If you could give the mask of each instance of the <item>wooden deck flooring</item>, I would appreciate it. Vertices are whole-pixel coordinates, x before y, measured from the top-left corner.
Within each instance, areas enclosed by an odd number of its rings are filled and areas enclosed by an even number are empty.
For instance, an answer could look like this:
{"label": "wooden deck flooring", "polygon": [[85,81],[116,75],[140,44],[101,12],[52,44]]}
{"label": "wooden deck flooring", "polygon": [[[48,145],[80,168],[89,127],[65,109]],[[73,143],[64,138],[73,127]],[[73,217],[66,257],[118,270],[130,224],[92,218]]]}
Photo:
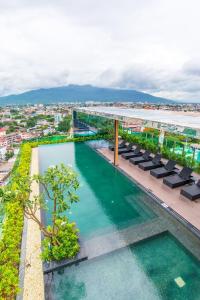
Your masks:
{"label": "wooden deck flooring", "polygon": [[[126,160],[119,156],[119,163],[118,167],[122,170],[134,180],[141,184],[145,188],[149,190],[157,197],[170,207],[182,217],[189,222],[199,230],[200,230],[200,200],[191,201],[180,195],[181,188],[172,189],[163,184],[163,179],[157,179],[150,175],[150,172],[141,170],[138,166],[133,165]],[[102,148],[97,150],[112,162],[114,157],[113,152],[106,148]],[[195,178],[200,178],[200,175],[195,174]]]}

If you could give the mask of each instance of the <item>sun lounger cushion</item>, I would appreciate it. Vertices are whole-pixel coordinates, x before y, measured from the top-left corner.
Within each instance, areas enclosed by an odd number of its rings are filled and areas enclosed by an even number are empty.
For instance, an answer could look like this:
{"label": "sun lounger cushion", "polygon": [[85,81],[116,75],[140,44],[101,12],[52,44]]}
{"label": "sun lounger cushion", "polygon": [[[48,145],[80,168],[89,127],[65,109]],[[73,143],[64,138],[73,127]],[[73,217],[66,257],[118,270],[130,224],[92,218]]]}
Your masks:
{"label": "sun lounger cushion", "polygon": [[151,155],[150,157],[151,152],[147,150],[143,153],[143,155],[131,158],[129,161],[133,164],[136,165],[142,162],[144,162],[152,160]]}
{"label": "sun lounger cushion", "polygon": [[181,194],[187,198],[191,200],[195,200],[199,198],[200,198],[200,180],[196,183],[198,184],[195,184],[185,187],[181,190]]}
{"label": "sun lounger cushion", "polygon": [[141,148],[139,145],[134,149],[136,150],[126,153],[122,153],[122,157],[126,159],[128,159],[134,157],[141,156],[142,155]]}
{"label": "sun lounger cushion", "polygon": [[164,167],[166,170],[171,171],[175,168],[176,162],[173,160],[168,160],[168,161]]}
{"label": "sun lounger cushion", "polygon": [[118,149],[118,152],[119,154],[131,152],[132,151],[132,147],[135,145],[132,143],[130,143],[127,147],[120,149]]}
{"label": "sun lounger cushion", "polygon": [[150,171],[150,174],[155,177],[158,178],[160,178],[168,176],[176,172],[174,170],[176,163],[176,162],[172,160],[169,160],[166,164],[165,166],[154,169]]}
{"label": "sun lounger cushion", "polygon": [[184,185],[193,181],[193,179],[191,177],[192,170],[190,168],[186,167],[184,167],[179,174],[172,175],[167,177],[164,180],[163,178],[163,183],[172,188],[178,187]]}
{"label": "sun lounger cushion", "polygon": [[153,157],[152,161],[150,161],[142,163],[139,164],[139,168],[141,168],[141,169],[146,171],[149,170],[157,168],[162,166],[164,164],[161,161],[161,156],[160,154],[156,154],[154,158]]}
{"label": "sun lounger cushion", "polygon": [[[118,145],[118,149],[124,148],[126,144],[126,141],[123,141]],[[110,146],[109,147],[110,150],[114,151],[114,147],[115,149],[114,145]]]}
{"label": "sun lounger cushion", "polygon": [[184,179],[188,179],[191,175],[192,171],[192,169],[188,167],[184,167],[179,174],[180,177]]}

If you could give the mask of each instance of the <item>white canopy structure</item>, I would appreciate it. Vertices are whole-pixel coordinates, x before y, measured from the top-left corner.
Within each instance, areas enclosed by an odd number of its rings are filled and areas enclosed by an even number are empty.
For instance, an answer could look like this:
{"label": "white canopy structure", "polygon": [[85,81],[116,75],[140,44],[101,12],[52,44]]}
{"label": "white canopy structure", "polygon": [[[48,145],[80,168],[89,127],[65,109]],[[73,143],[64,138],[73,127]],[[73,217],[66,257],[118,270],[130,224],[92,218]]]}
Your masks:
{"label": "white canopy structure", "polygon": [[158,129],[163,132],[167,131],[168,132],[180,133],[187,136],[191,136],[196,138],[200,138],[200,113],[176,111],[144,109],[135,109],[112,107],[81,107],[73,109],[78,112],[82,112],[90,115],[94,115],[104,117],[111,119],[115,121],[115,158],[115,164],[117,164],[118,154],[117,147],[118,149],[118,121],[126,122],[128,123],[132,122],[139,123],[141,127],[145,128],[145,127]]}
{"label": "white canopy structure", "polygon": [[[140,120],[144,127],[149,127],[153,128],[162,129],[165,131],[175,132],[179,132],[188,135],[192,135],[193,137],[200,138],[200,113],[188,112],[180,112],[164,110],[137,109],[120,108],[112,107],[80,107],[75,109],[76,111],[83,112],[87,114],[100,116],[115,120],[126,122],[135,121]],[[191,131],[194,134],[190,134]]]}

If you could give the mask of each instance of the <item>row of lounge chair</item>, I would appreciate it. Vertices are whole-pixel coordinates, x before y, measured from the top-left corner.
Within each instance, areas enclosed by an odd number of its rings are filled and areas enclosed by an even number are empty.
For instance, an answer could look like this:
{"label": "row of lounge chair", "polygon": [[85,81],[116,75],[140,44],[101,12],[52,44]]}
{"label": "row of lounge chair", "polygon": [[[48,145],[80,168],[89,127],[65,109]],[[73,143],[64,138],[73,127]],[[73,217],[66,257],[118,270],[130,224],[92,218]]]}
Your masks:
{"label": "row of lounge chair", "polygon": [[[118,153],[125,159],[129,159],[130,163],[136,165],[140,168],[145,171],[150,170],[150,174],[156,178],[163,178],[163,183],[171,188],[174,188],[186,185],[187,184],[191,184],[193,185],[186,186],[181,189],[181,194],[191,200],[195,200],[200,198],[200,179],[195,185],[194,181],[195,181],[192,175],[192,168],[184,167],[181,171],[176,168],[176,162],[172,160],[168,160],[168,161],[165,165],[161,159],[161,154],[157,154],[152,158],[151,153],[148,149],[143,153],[141,147],[132,143],[127,144],[124,141],[118,145]],[[114,147],[110,146],[110,150],[114,151]]]}

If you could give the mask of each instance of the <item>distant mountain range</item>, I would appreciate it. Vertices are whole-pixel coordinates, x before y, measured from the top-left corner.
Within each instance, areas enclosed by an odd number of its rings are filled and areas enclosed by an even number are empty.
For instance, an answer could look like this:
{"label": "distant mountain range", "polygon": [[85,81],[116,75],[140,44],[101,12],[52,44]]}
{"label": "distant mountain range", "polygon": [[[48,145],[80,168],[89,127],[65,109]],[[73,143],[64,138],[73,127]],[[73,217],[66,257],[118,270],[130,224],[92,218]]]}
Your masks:
{"label": "distant mountain range", "polygon": [[156,97],[149,94],[129,89],[122,89],[106,88],[96,87],[89,85],[69,85],[67,86],[51,88],[48,88],[33,90],[23,93],[15,95],[0,97],[0,106],[18,104],[36,104],[40,103],[47,104],[63,102],[80,102],[93,101],[100,102],[98,101],[107,102],[137,102],[158,103],[170,104],[174,103],[174,101],[159,97]]}

